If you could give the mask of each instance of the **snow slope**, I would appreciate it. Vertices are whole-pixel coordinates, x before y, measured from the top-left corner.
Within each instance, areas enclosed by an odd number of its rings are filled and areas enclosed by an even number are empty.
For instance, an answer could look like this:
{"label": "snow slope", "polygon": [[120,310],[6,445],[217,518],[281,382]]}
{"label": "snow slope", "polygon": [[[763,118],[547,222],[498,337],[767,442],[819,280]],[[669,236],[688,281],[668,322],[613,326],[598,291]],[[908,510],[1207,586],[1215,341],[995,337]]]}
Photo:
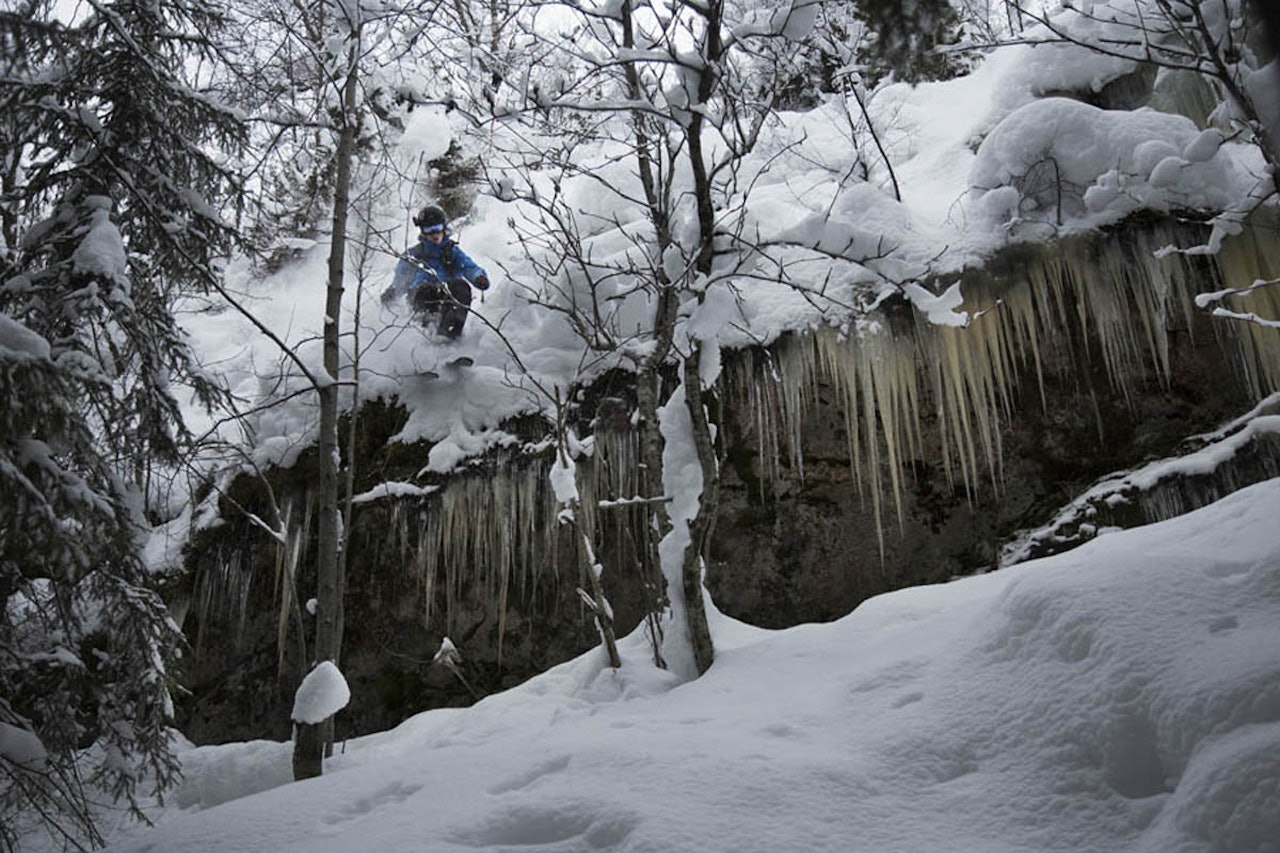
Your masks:
{"label": "snow slope", "polygon": [[289,746],[258,743],[193,749],[183,756],[188,778],[157,828],[118,842],[115,851],[350,851],[355,850],[504,851],[769,851],[977,852],[1032,851],[1268,851],[1280,840],[1280,536],[1280,482],[1271,480],[1173,521],[1103,536],[1071,553],[939,586],[908,589],[869,600],[840,622],[768,632],[716,619],[717,662],[703,679],[674,686],[646,664],[641,641],[629,637],[623,670],[611,673],[595,651],[471,708],[425,712],[389,732],[350,742],[320,778],[234,799],[288,778]]}

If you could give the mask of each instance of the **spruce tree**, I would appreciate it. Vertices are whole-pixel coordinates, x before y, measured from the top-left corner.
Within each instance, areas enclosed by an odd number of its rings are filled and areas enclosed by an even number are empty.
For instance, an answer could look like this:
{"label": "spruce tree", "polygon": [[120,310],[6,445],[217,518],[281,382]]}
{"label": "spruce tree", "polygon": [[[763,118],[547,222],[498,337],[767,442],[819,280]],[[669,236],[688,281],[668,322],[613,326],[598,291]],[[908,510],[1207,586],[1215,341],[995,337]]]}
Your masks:
{"label": "spruce tree", "polygon": [[865,23],[869,37],[859,50],[860,61],[867,66],[869,77],[873,80],[891,72],[896,80],[913,83],[925,81],[947,79],[961,73],[963,66],[955,56],[946,53],[939,49],[959,41],[960,18],[949,0],[913,0],[909,3],[898,0],[858,0],[853,6],[854,15]]}
{"label": "spruce tree", "polygon": [[42,2],[0,17],[7,66],[0,83],[4,242],[0,245],[0,596],[0,721],[8,742],[28,745],[0,755],[0,785],[7,833],[23,828],[14,816],[40,814],[52,830],[74,846],[101,842],[90,803],[95,797],[115,800],[135,811],[141,793],[161,793],[177,779],[177,766],[169,747],[169,668],[181,641],[140,558],[153,473],[178,463],[187,437],[176,395],[182,385],[209,402],[220,392],[200,371],[174,318],[175,299],[209,286],[234,234],[216,212],[237,190],[219,152],[234,152],[241,134],[239,121],[190,79],[202,56],[212,55],[220,15],[204,0],[118,0],[94,5],[83,18],[59,22]]}

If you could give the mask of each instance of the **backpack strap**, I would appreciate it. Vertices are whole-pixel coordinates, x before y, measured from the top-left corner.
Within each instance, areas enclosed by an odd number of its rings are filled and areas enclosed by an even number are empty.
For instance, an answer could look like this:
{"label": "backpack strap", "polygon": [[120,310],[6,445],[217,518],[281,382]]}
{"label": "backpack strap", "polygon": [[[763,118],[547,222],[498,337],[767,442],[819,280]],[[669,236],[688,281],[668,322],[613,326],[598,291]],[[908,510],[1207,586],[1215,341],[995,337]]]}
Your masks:
{"label": "backpack strap", "polygon": [[445,270],[447,278],[453,278],[453,273],[454,260],[453,253],[454,244],[450,239],[441,246],[441,257]]}

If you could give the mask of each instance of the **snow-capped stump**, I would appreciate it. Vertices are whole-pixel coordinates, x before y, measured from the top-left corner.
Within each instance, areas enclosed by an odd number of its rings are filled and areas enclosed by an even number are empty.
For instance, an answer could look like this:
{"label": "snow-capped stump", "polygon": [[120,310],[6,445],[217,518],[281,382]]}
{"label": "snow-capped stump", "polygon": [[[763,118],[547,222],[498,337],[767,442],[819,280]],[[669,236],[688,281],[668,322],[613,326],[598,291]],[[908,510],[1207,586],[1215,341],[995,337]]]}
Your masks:
{"label": "snow-capped stump", "polygon": [[291,717],[295,722],[310,725],[317,725],[344,708],[350,701],[351,693],[345,678],[333,661],[322,661],[306,676],[295,694],[295,699]]}

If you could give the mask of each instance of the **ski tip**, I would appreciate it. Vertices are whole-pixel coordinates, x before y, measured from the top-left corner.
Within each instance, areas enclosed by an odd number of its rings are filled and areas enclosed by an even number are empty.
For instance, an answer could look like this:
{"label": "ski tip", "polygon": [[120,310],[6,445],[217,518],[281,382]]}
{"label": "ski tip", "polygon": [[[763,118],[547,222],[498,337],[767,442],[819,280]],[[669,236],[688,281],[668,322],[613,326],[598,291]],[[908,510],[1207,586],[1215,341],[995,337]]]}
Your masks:
{"label": "ski tip", "polygon": [[463,367],[468,367],[474,365],[474,360],[468,356],[462,356],[437,365],[435,369],[428,369],[417,371],[416,375],[424,379],[433,380],[440,379],[442,375],[445,371]]}

